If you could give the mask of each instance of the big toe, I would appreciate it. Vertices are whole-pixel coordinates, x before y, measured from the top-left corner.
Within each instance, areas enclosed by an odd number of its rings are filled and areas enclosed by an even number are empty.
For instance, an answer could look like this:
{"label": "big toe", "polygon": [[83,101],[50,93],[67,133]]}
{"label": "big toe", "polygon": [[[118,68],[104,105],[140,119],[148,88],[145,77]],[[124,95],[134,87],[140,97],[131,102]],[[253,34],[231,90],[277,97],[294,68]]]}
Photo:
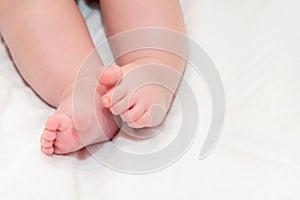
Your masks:
{"label": "big toe", "polygon": [[56,115],[49,117],[46,123],[45,129],[54,131],[55,130],[62,131],[67,129],[71,127],[72,127],[72,122],[69,116],[63,114],[60,114]]}
{"label": "big toe", "polygon": [[108,87],[112,87],[119,83],[121,81],[123,74],[123,73],[120,67],[116,65],[112,66],[110,66],[104,69],[98,71],[98,76],[99,84]]}

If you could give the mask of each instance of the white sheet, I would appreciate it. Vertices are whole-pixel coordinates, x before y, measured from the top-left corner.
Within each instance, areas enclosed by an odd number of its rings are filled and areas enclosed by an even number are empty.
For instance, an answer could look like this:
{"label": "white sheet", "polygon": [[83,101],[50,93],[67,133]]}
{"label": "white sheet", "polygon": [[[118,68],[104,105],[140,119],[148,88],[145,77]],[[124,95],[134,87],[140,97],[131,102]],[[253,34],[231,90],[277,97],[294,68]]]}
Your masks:
{"label": "white sheet", "polygon": [[[300,53],[299,1],[261,0],[242,1],[236,0],[219,1],[203,0],[185,0],[182,4],[186,19],[189,35],[205,49],[216,64],[224,83],[227,100],[226,122],[222,137],[213,153],[202,162],[197,159],[203,139],[208,128],[211,113],[209,96],[203,82],[188,71],[186,75],[198,96],[200,111],[200,121],[199,134],[189,151],[172,166],[156,173],[141,175],[130,175],[114,171],[101,165],[83,151],[70,156],[44,156],[39,149],[39,139],[45,120],[54,110],[45,105],[21,80],[6,53],[4,47],[0,46],[0,168],[0,199],[61,199],[65,200],[84,199],[132,199],[234,199],[295,200],[300,198],[300,147],[300,126],[300,86],[299,75]],[[80,1],[80,7],[86,19],[95,43],[103,40],[104,36],[100,22],[99,11],[88,7]],[[114,141],[123,148],[142,147],[147,150],[172,138],[172,129],[167,127],[161,140],[148,140],[138,144],[120,136]],[[175,105],[169,117],[170,127],[175,127],[178,121],[178,110]]]}

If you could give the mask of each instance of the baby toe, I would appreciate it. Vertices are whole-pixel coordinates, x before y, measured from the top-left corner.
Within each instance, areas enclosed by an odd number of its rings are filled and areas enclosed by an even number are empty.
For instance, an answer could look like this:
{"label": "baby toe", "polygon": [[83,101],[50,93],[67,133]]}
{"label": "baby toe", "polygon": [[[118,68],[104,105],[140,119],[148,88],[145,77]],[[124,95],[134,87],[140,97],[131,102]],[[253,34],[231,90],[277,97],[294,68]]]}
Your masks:
{"label": "baby toe", "polygon": [[110,88],[104,85],[97,85],[96,90],[99,95],[102,96],[108,92]]}
{"label": "baby toe", "polygon": [[125,87],[123,85],[119,85],[114,88],[113,88],[106,93],[101,99],[102,103],[103,106],[108,108],[109,107],[110,107],[119,101],[127,95],[127,91]]}
{"label": "baby toe", "polygon": [[156,105],[152,105],[148,110],[149,110],[150,121],[150,125],[148,126],[152,127],[155,127],[160,125],[163,121],[166,115],[167,111],[164,107],[158,104],[154,104]]}
{"label": "baby toe", "polygon": [[133,107],[126,112],[122,113],[121,116],[122,120],[128,123],[131,123],[136,121],[145,113],[145,109],[144,106],[143,106],[139,104],[135,104]]}
{"label": "baby toe", "polygon": [[128,111],[135,103],[135,101],[134,100],[130,101],[130,97],[128,96],[125,97],[118,102],[113,105],[110,109],[110,111],[111,111],[113,115],[119,115],[123,113]]}
{"label": "baby toe", "polygon": [[103,68],[98,71],[97,74],[99,82],[101,85],[110,86],[110,87],[115,85],[119,83],[121,80],[123,75],[122,71],[120,67],[116,65],[112,65],[114,66],[110,66],[104,69]]}
{"label": "baby toe", "polygon": [[138,120],[130,123],[127,123],[127,125],[133,128],[140,128],[149,127],[151,124],[151,118],[149,112],[145,112]]}
{"label": "baby toe", "polygon": [[56,117],[54,116],[50,116],[47,120],[45,126],[46,129],[49,130],[57,130],[57,129],[59,125],[59,123]]}
{"label": "baby toe", "polygon": [[42,139],[41,142],[41,146],[44,148],[49,148],[53,146],[53,141],[48,141],[44,139]]}
{"label": "baby toe", "polygon": [[45,153],[47,155],[52,155],[54,152],[54,148],[53,147],[47,148],[43,148],[42,146],[42,149],[41,149],[43,153]]}
{"label": "baby toe", "polygon": [[56,137],[56,132],[54,131],[52,131],[45,129],[43,133],[42,138],[43,139],[50,141],[53,141]]}

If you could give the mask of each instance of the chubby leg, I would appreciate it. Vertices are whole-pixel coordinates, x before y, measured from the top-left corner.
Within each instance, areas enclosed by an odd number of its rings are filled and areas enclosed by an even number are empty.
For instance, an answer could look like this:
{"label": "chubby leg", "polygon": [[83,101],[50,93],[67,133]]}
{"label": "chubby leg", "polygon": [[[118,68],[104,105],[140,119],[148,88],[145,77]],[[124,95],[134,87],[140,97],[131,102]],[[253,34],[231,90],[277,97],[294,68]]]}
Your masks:
{"label": "chubby leg", "polygon": [[[98,142],[104,141],[106,137],[99,137],[91,134],[100,134],[81,130],[79,133],[74,126],[74,119],[72,108],[73,86],[79,69],[82,63],[94,47],[83,19],[76,5],[73,0],[61,0],[57,1],[41,0],[30,0],[26,1],[16,0],[0,0],[0,30],[2,35],[21,74],[37,94],[48,103],[57,109],[56,113],[47,120],[44,132],[41,139],[42,150],[47,154],[63,154],[78,150],[86,145]],[[111,115],[106,110],[102,109],[98,112],[98,117],[102,117],[109,118],[102,125],[110,128],[102,127],[104,131],[110,131],[105,133],[107,137],[111,137],[117,130]],[[85,127],[86,130],[93,130],[89,126],[96,123],[86,120],[82,120],[81,127]],[[85,111],[84,106],[82,109],[82,116],[90,115],[90,111]],[[85,140],[84,144],[80,141],[78,133]],[[94,78],[95,74],[90,73],[89,76]],[[101,59],[97,61],[101,66]],[[81,84],[85,84],[84,80]],[[92,119],[88,117],[85,119]]]}
{"label": "chubby leg", "polygon": [[[109,109],[116,115],[120,115],[123,120],[130,126],[134,128],[152,127],[160,124],[163,120],[171,104],[176,89],[180,83],[181,77],[176,74],[182,75],[185,68],[185,62],[186,42],[184,37],[185,31],[185,27],[179,1],[177,0],[133,0],[129,2],[121,0],[101,0],[100,2],[104,21],[108,35],[113,36],[132,29],[155,27],[158,28],[171,30],[182,35],[181,39],[177,40],[172,37],[165,36],[162,30],[162,36],[159,36],[160,42],[173,44],[178,47],[178,51],[183,53],[182,57],[166,51],[153,49],[141,49],[127,53],[117,58],[117,64],[122,68],[112,67],[99,78],[99,87],[98,91],[103,95],[102,100],[102,104]],[[136,74],[137,69],[148,64],[154,64],[159,74],[163,74],[167,77],[174,73],[175,75],[169,85],[174,90],[172,91],[158,84],[150,84],[146,86],[138,85],[134,87],[128,86],[134,83],[139,83],[134,79],[140,79],[139,74],[130,80],[124,80],[124,76],[120,78],[120,74]],[[124,44],[130,44],[135,42],[135,38],[131,39],[119,37],[118,39],[112,39],[111,45],[114,52],[116,54],[124,49]],[[156,76],[152,76],[150,71],[149,77],[153,82],[160,83]],[[134,36],[143,38],[145,32],[141,31],[142,35],[136,35]],[[165,70],[165,67],[160,68],[159,66],[168,66],[170,70]],[[133,93],[127,88],[135,89],[134,95]],[[136,41],[136,45],[131,45],[138,47],[139,43]],[[153,44],[159,41],[154,39]],[[152,109],[154,108],[163,108],[161,109]],[[113,84],[112,80],[116,80]],[[165,73],[167,71],[171,73]]]}

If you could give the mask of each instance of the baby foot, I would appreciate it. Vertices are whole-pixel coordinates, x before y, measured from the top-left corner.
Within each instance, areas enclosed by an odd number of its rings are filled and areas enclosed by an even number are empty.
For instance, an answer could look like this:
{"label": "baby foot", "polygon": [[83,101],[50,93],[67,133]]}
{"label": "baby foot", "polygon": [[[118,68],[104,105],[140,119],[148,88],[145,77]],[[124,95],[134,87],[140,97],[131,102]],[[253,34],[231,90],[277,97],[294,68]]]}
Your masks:
{"label": "baby foot", "polygon": [[98,91],[100,95],[102,95],[101,101],[103,106],[110,109],[111,112],[115,115],[119,115],[126,124],[133,128],[154,127],[160,125],[164,119],[169,109],[176,89],[180,81],[181,75],[169,67],[154,63],[143,65],[135,63],[131,63],[122,67],[114,66],[110,66],[105,71],[100,74]]}
{"label": "baby foot", "polygon": [[[101,107],[98,106],[96,112],[98,117],[93,118],[92,113],[81,111],[76,114],[76,120],[74,119],[74,115],[75,115],[72,111],[72,95],[70,94],[59,106],[56,112],[53,116],[49,117],[46,123],[45,128],[41,137],[41,149],[44,153],[48,155],[57,154],[65,154],[73,152],[78,150],[84,147],[89,145],[106,141],[112,138],[118,131],[118,127],[114,121],[113,116],[107,108]],[[100,102],[100,97],[101,96],[97,95],[99,100]],[[75,127],[75,120],[77,125]]]}
{"label": "baby foot", "polygon": [[70,117],[64,114],[57,114],[59,115],[54,115],[48,118],[47,122],[46,123],[44,131],[41,138],[41,146],[42,150],[45,154],[50,155],[54,153],[59,154],[63,154],[75,151],[81,149],[83,146],[80,141],[79,137],[73,126],[72,121]]}

